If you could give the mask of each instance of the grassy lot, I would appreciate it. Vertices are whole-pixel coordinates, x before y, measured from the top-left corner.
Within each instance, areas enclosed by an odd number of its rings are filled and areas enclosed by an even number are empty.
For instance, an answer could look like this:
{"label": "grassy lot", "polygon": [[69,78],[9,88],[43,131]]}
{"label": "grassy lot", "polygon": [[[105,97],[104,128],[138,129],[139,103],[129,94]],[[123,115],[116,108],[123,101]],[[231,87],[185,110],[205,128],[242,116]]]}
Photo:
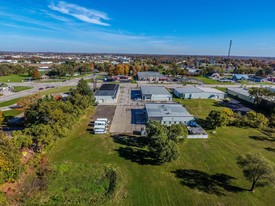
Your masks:
{"label": "grassy lot", "polygon": [[49,89],[43,91],[43,90],[39,92],[40,94],[45,95],[60,93],[63,93],[68,91],[72,88],[75,88],[75,86],[66,86],[62,87]]}
{"label": "grassy lot", "polygon": [[221,106],[218,101],[209,99],[194,99],[196,100],[188,99],[184,99],[174,98],[175,101],[184,105],[191,114],[198,117],[203,118],[207,117],[211,110],[221,110],[226,107]]}
{"label": "grassy lot", "polygon": [[20,82],[24,81],[26,77],[30,77],[26,74],[22,75],[17,75],[1,76],[0,78],[0,82],[6,82],[4,83],[11,82]]}
{"label": "grassy lot", "polygon": [[12,105],[16,103],[18,103],[16,102],[22,98],[17,98],[3,102],[0,103],[0,107],[4,107]]}
{"label": "grassy lot", "polygon": [[31,89],[33,87],[25,86],[15,86],[13,87],[14,91],[13,89],[14,92],[18,92]]}
{"label": "grassy lot", "polygon": [[205,84],[213,84],[228,85],[233,85],[233,83],[227,82],[220,82],[203,76],[199,76],[195,77],[192,77],[198,80],[203,82]]}
{"label": "grassy lot", "polygon": [[256,82],[245,80],[241,80],[237,82],[241,84],[252,85],[268,85],[272,86],[273,85],[274,87],[275,84],[274,84],[270,82]]}
{"label": "grassy lot", "polygon": [[[95,165],[99,164],[106,165],[116,168],[120,176],[121,180],[116,195],[111,202],[105,204],[108,205],[140,205],[144,206],[175,205],[235,205],[246,206],[272,205],[275,200],[273,187],[257,188],[255,193],[251,193],[245,190],[250,187],[250,183],[243,177],[241,169],[237,166],[236,161],[237,156],[248,152],[261,153],[271,161],[275,162],[275,156],[273,151],[267,148],[274,148],[275,144],[259,131],[254,129],[248,129],[233,127],[218,128],[216,134],[211,134],[208,139],[187,140],[185,143],[180,143],[181,158],[173,162],[159,166],[141,163],[137,147],[131,147],[125,143],[119,143],[108,135],[92,135],[87,131],[90,111],[69,137],[62,139],[52,148],[48,152],[48,158],[52,164],[57,165],[64,163],[68,163],[77,165],[82,164],[88,164]],[[203,119],[212,109],[219,109],[213,100],[202,100],[198,103],[193,100],[181,100],[192,114],[197,115]],[[94,176],[94,171],[90,170],[86,175]],[[231,183],[224,181],[226,179],[232,179]],[[64,185],[58,185],[58,187],[64,187]],[[67,184],[63,182],[60,184]]]}
{"label": "grassy lot", "polygon": [[24,112],[22,110],[18,110],[15,109],[6,111],[3,112],[5,117],[13,118],[14,117]]}

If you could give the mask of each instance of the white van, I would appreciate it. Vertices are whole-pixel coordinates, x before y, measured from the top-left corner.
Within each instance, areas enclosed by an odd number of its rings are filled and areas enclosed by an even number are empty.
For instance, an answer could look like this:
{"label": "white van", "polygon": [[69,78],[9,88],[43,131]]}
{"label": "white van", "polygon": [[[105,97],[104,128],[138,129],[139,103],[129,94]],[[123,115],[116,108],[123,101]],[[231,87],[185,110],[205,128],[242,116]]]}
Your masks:
{"label": "white van", "polygon": [[106,134],[106,129],[94,129],[94,134]]}
{"label": "white van", "polygon": [[106,126],[104,125],[96,125],[95,124],[94,129],[106,129]]}
{"label": "white van", "polygon": [[94,126],[100,126],[98,125],[106,126],[108,124],[104,121],[98,121],[98,120],[94,122]]}
{"label": "white van", "polygon": [[107,118],[97,118],[97,121],[103,121],[107,123],[105,124],[109,124],[109,122]]}

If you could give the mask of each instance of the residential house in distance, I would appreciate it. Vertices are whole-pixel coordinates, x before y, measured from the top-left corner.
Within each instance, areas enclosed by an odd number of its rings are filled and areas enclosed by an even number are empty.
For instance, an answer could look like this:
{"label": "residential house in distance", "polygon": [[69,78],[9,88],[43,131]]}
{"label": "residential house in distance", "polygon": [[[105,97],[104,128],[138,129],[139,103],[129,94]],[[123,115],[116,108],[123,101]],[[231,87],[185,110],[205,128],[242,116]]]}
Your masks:
{"label": "residential house in distance", "polygon": [[204,87],[196,86],[185,86],[187,87],[175,88],[174,90],[174,94],[178,97],[184,99],[222,99],[226,98],[226,93],[223,92],[213,88]]}
{"label": "residential house in distance", "polygon": [[250,96],[248,89],[244,88],[227,88],[228,95],[229,94],[233,96],[248,102],[253,103],[254,103],[255,99],[255,98]]}
{"label": "residential house in distance", "polygon": [[138,81],[166,81],[168,78],[164,75],[157,72],[153,72],[149,71],[150,72],[138,72],[137,77],[138,75]]}
{"label": "residential house in distance", "polygon": [[245,74],[234,74],[233,73],[232,78],[234,81],[244,80],[248,80],[249,78],[249,76]]}
{"label": "residential house in distance", "polygon": [[44,74],[39,78],[42,80],[48,80],[50,77],[48,75]]}
{"label": "residential house in distance", "polygon": [[157,101],[172,101],[172,94],[165,89],[164,87],[158,86],[141,86],[141,98],[142,100]]}
{"label": "residential house in distance", "polygon": [[118,84],[103,84],[95,93],[96,102],[99,103],[115,103],[117,102],[120,89],[120,85]]}
{"label": "residential house in distance", "polygon": [[181,104],[173,104],[175,103],[169,104],[158,104],[152,103],[150,104],[145,104],[146,116],[147,121],[158,121],[162,124],[166,125],[179,124],[188,124],[188,122],[193,121],[194,117],[190,114],[188,112]]}

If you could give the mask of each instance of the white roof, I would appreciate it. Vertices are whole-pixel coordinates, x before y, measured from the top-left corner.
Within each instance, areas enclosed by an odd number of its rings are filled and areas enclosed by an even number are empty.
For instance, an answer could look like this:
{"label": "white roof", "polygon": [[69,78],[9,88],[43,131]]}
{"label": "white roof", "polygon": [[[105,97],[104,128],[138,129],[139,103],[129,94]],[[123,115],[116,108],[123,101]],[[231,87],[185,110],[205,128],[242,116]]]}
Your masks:
{"label": "white roof", "polygon": [[175,89],[177,92],[182,93],[203,93],[201,92],[206,93],[218,93],[223,94],[225,93],[221,91],[214,88],[205,87],[195,86],[185,86],[187,87],[175,88]]}
{"label": "white roof", "polygon": [[248,89],[243,88],[239,88],[231,87],[233,88],[228,88],[229,91],[234,91],[235,92],[246,96],[250,96],[249,91]]}
{"label": "white roof", "polygon": [[147,113],[149,117],[194,117],[180,104],[145,104],[145,106]]}
{"label": "white roof", "polygon": [[149,95],[154,94],[169,95],[170,95],[172,94],[168,92],[164,87],[160,86],[141,86],[141,91],[143,95],[146,94],[151,94]]}

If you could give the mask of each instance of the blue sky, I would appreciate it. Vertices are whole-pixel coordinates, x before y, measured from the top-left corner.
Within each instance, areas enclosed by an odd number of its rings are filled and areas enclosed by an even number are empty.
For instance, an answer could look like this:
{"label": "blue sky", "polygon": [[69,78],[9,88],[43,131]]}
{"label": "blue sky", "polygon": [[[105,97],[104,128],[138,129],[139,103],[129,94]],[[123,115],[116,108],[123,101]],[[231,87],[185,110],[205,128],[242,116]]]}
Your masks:
{"label": "blue sky", "polygon": [[174,0],[139,0],[135,1],[123,0],[66,0],[62,1],[50,0],[0,0],[0,50],[9,51],[93,52],[124,53],[180,54],[191,55],[227,55],[230,38],[233,40],[232,55],[253,56],[275,56],[275,1],[269,0],[256,1],[240,0],[221,1],[213,0],[194,0],[190,1]]}

